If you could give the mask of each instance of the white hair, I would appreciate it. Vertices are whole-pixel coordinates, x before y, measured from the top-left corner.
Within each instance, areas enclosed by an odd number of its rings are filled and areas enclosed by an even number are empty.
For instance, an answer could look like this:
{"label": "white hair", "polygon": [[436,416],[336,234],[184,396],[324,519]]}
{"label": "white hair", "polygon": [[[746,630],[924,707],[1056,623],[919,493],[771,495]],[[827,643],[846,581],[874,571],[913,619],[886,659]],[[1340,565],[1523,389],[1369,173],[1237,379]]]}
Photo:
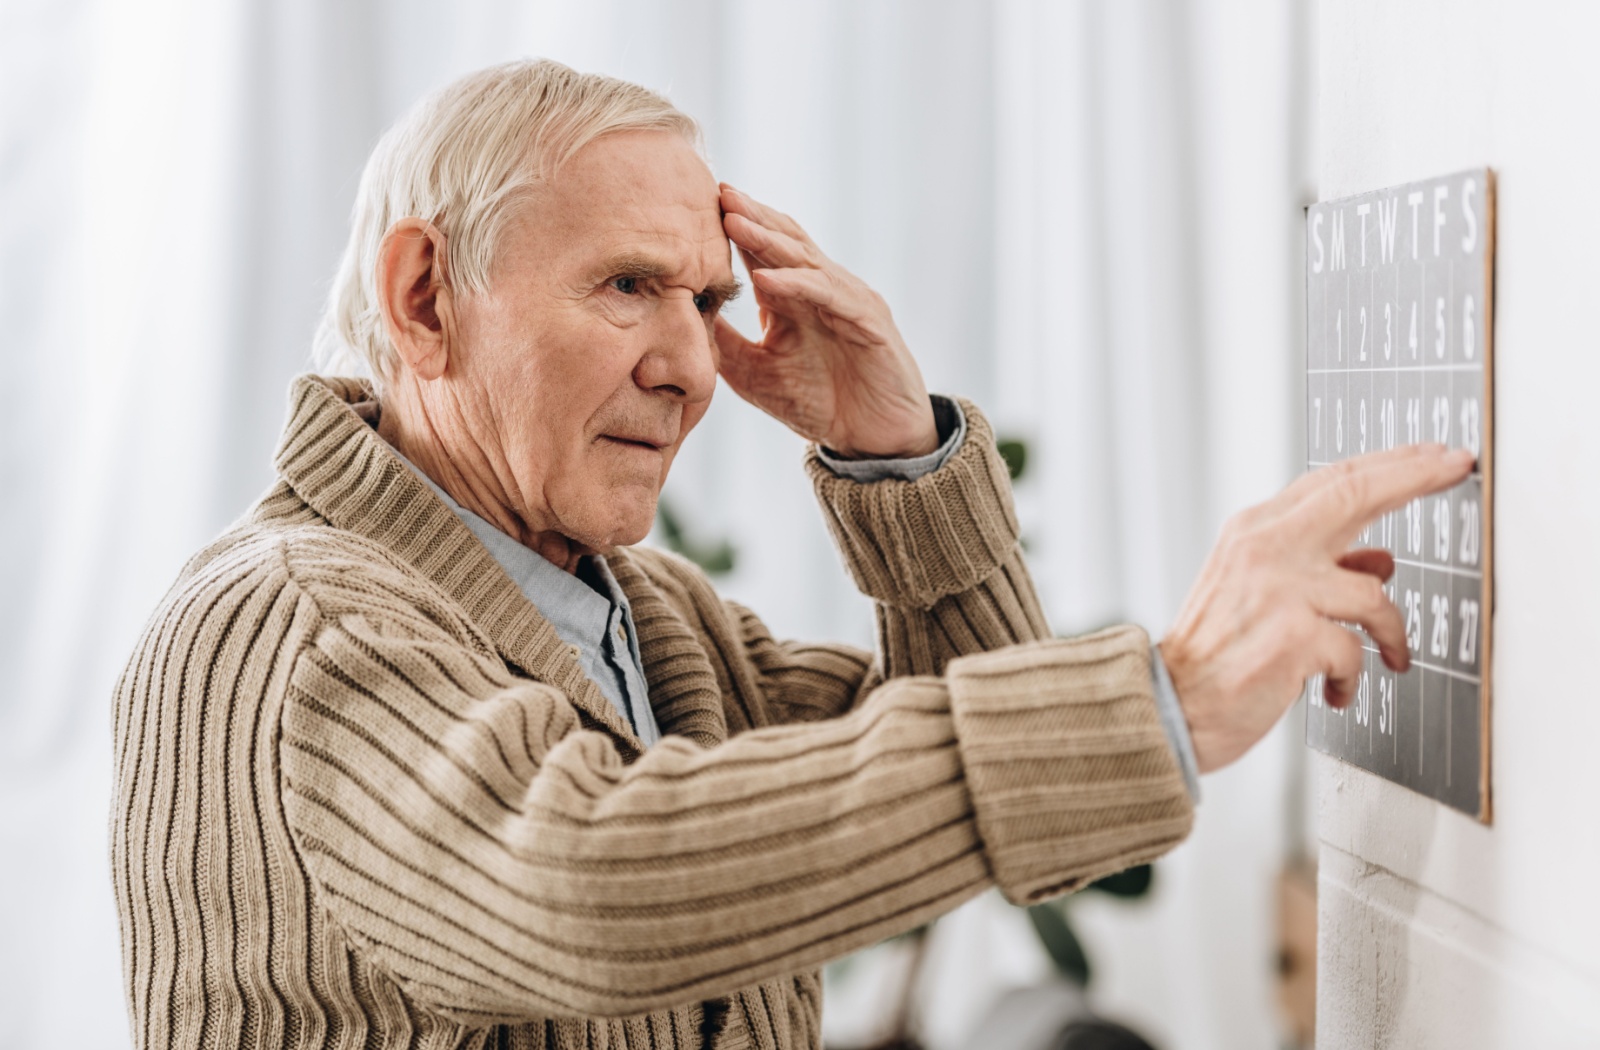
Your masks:
{"label": "white hair", "polygon": [[350,238],[338,268],[314,342],[314,359],[322,371],[367,373],[379,391],[394,375],[396,356],[380,309],[376,270],[382,238],[397,221],[413,216],[430,222],[446,237],[448,259],[439,259],[443,279],[457,292],[486,294],[499,240],[518,204],[588,142],[606,133],[629,130],[673,131],[700,148],[699,125],[663,97],[643,87],[608,76],[580,73],[552,60],[524,60],[491,67],[465,76],[422,100],[380,138],[364,169],[353,211]]}

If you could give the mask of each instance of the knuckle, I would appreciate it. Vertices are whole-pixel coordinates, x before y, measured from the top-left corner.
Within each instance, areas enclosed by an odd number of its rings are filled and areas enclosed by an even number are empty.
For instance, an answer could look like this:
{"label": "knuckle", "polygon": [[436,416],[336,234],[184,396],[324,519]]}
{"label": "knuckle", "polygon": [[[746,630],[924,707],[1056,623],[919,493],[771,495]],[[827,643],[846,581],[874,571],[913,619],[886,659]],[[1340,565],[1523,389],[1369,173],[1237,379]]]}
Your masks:
{"label": "knuckle", "polygon": [[1229,516],[1224,522],[1220,531],[1219,538],[1222,542],[1232,542],[1252,530],[1253,526],[1250,510],[1241,510]]}
{"label": "knuckle", "polygon": [[[1290,652],[1295,654],[1306,654],[1314,645],[1317,631],[1321,625],[1316,618],[1308,616],[1295,616],[1288,619],[1282,636]],[[1300,659],[1305,659],[1304,655]]]}
{"label": "knuckle", "polygon": [[1360,600],[1363,608],[1373,615],[1381,614],[1390,604],[1381,582],[1374,577],[1365,576],[1360,583],[1361,593]]}
{"label": "knuckle", "polygon": [[1219,545],[1226,549],[1242,554],[1257,546],[1267,531],[1259,508],[1252,507],[1235,513],[1225,521],[1219,536]]}
{"label": "knuckle", "polygon": [[1343,462],[1341,466],[1346,467],[1335,480],[1333,493],[1340,512],[1346,516],[1352,517],[1360,513],[1366,502],[1368,487],[1365,476]]}
{"label": "knuckle", "polygon": [[1281,561],[1280,540],[1270,529],[1249,528],[1235,532],[1227,543],[1233,566],[1243,573],[1254,575],[1272,574]]}
{"label": "knuckle", "polygon": [[1235,533],[1248,531],[1255,527],[1260,518],[1261,510],[1260,506],[1251,506],[1236,512],[1227,519],[1224,525],[1224,532],[1231,532]]}

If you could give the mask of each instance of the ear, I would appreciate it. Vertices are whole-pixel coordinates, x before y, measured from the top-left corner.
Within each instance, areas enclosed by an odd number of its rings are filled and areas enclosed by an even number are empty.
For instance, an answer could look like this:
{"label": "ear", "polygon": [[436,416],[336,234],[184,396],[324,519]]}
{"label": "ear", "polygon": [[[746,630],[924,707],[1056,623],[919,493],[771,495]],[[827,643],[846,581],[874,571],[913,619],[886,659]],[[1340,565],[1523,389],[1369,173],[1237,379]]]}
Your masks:
{"label": "ear", "polygon": [[394,224],[386,233],[380,245],[377,269],[377,290],[388,334],[402,363],[421,380],[434,380],[444,374],[449,360],[449,334],[453,329],[451,290],[444,280],[446,242],[442,233],[430,223],[418,218],[405,218]]}

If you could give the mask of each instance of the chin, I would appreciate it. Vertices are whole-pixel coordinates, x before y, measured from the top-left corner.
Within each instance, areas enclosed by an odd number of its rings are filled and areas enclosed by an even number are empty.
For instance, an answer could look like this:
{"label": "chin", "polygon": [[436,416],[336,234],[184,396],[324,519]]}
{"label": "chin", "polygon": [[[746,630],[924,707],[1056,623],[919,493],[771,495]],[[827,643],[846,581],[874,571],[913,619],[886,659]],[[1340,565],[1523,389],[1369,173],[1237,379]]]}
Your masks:
{"label": "chin", "polygon": [[619,528],[613,532],[609,547],[625,547],[637,544],[644,540],[654,525],[653,513],[650,519],[642,523],[630,522],[626,525]]}
{"label": "chin", "polygon": [[593,506],[607,506],[611,511],[606,521],[597,521],[592,529],[584,530],[594,536],[593,540],[579,540],[592,549],[602,551],[612,547],[631,546],[640,542],[648,535],[654,525],[658,493],[652,490],[646,498],[635,492],[612,492],[603,497],[597,497]]}

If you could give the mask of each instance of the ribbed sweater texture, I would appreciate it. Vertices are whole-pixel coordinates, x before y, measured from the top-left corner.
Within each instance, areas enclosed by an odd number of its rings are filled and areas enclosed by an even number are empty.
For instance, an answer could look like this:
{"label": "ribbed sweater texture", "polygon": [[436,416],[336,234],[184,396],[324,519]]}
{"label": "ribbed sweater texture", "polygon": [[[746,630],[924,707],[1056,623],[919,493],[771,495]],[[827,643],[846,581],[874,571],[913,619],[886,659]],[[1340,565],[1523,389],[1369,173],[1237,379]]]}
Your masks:
{"label": "ribbed sweater texture", "polygon": [[806,466],[848,572],[877,606],[877,651],[776,640],[752,612],[719,597],[698,569],[669,553],[623,548],[607,558],[632,605],[661,743],[645,751],[550,627],[453,513],[406,468],[355,409],[371,397],[359,381],[303,377],[295,382],[274,486],[246,516],[190,561],[151,619],[116,689],[112,866],[135,1047],[402,1048],[820,1048],[820,964],[926,922],[994,884],[1014,902],[1038,901],[1168,850],[1189,831],[1193,807],[1153,703],[1146,635],[1131,626],[1072,640],[1052,640],[1021,558],[1007,475],[986,420],[968,403],[969,438],[945,466],[914,482],[858,483],[834,476],[809,453]]}

